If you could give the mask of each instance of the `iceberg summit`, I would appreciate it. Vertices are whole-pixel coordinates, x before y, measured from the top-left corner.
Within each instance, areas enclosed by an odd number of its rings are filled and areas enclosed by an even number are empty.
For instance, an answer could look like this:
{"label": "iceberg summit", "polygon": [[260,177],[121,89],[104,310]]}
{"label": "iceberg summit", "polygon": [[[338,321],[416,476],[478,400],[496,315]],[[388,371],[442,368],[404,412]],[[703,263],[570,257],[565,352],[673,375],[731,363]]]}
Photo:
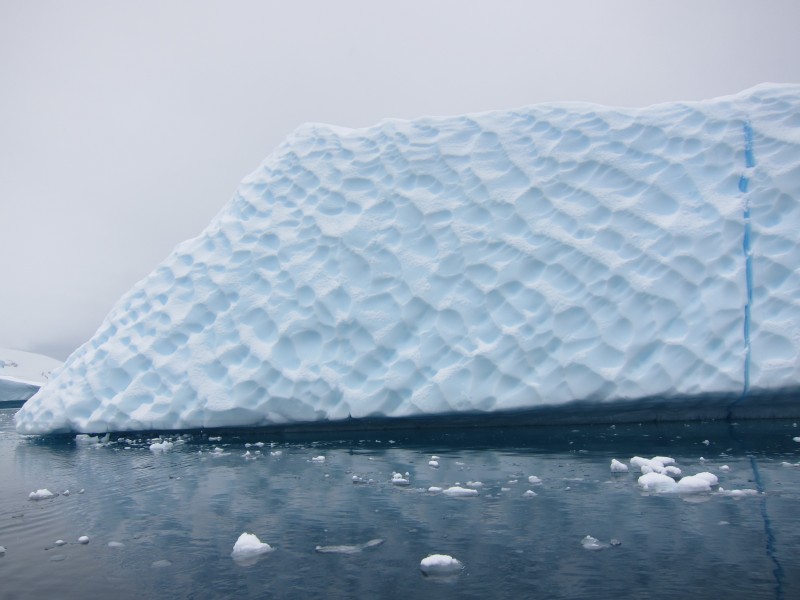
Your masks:
{"label": "iceberg summit", "polygon": [[665,418],[684,408],[703,417],[797,416],[800,379],[800,85],[766,85],[715,100],[664,104],[642,109],[613,108],[577,103],[545,104],[507,111],[408,121],[386,120],[371,128],[352,130],[312,123],[299,128],[242,183],[229,203],[199,236],[181,243],[166,260],[118,301],[93,338],[76,350],[16,415],[16,428],[22,434],[256,426],[384,418],[504,414],[547,415],[549,411],[591,420],[604,408],[618,420],[626,411],[636,419]]}

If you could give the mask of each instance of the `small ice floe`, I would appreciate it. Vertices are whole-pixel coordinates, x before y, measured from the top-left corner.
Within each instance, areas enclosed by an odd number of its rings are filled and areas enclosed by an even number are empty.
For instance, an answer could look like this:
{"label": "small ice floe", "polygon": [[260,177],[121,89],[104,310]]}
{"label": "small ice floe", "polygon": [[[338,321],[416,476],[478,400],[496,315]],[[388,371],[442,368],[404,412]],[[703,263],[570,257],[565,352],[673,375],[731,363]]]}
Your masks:
{"label": "small ice floe", "polygon": [[55,494],[51,492],[47,489],[40,489],[36,491],[29,494],[29,500],[40,500],[47,499],[55,497]]}
{"label": "small ice floe", "polygon": [[391,484],[398,486],[407,486],[410,482],[408,473],[405,474],[405,476],[402,474],[397,472],[393,472],[391,480],[390,479]]}
{"label": "small ice floe", "polygon": [[61,492],[61,495],[66,496],[68,497],[70,494],[70,490],[68,489]]}
{"label": "small ice floe", "polygon": [[81,544],[88,544],[90,540],[88,536],[84,535],[78,538],[78,542]]}
{"label": "small ice floe", "polygon": [[433,468],[438,468],[439,466],[439,462],[435,460],[431,459],[428,463],[429,466]]}
{"label": "small ice floe", "polygon": [[792,463],[784,461],[780,464],[784,467],[800,467],[800,463]]}
{"label": "small ice floe", "polygon": [[720,468],[720,470],[724,472],[728,472],[730,469],[731,468],[727,465],[722,465]]}
{"label": "small ice floe", "polygon": [[459,572],[463,569],[463,565],[459,560],[448,555],[438,554],[432,554],[425,558],[420,563],[420,569],[424,575],[451,575]]}
{"label": "small ice floe", "polygon": [[706,439],[705,441],[704,439],[702,443],[707,446],[709,446],[711,442],[709,441],[711,440]]}
{"label": "small ice floe", "polygon": [[324,463],[326,459],[325,456],[319,455],[320,456],[313,457],[309,460],[314,463],[320,463],[318,464]]}
{"label": "small ice floe", "polygon": [[664,474],[674,478],[678,478],[682,476],[682,471],[678,467],[672,466],[666,466],[664,472]]}
{"label": "small ice floe", "polygon": [[507,487],[501,487],[500,490],[502,492],[507,492],[511,491],[511,488]]}
{"label": "small ice floe", "polygon": [[172,562],[168,560],[164,559],[160,560],[158,560],[151,563],[152,568],[167,568],[172,566]]}
{"label": "small ice floe", "polygon": [[477,496],[479,491],[475,489],[465,488],[458,486],[452,486],[442,491],[443,494],[448,496],[455,497],[464,497]]}
{"label": "small ice floe", "polygon": [[609,547],[609,544],[600,542],[597,538],[588,535],[581,539],[581,544],[584,549],[593,551],[600,550],[604,549]]}
{"label": "small ice floe", "polygon": [[436,455],[432,455],[430,459],[431,460],[436,461],[440,460],[440,457]]}
{"label": "small ice floe", "polygon": [[611,472],[620,473],[624,473],[628,472],[628,466],[619,461],[613,458],[610,465]]}
{"label": "small ice floe", "polygon": [[245,460],[254,460],[258,458],[258,455],[254,454],[253,454],[248,450],[242,455]]}
{"label": "small ice floe", "polygon": [[315,552],[325,554],[354,554],[359,553],[366,549],[372,548],[380,545],[384,543],[384,539],[372,539],[365,543],[354,545],[342,545],[320,546],[315,546]]}
{"label": "small ice floe", "polygon": [[244,532],[238,538],[234,545],[231,555],[234,560],[243,561],[249,561],[261,555],[272,551],[274,549],[267,543],[262,543],[256,535]]}
{"label": "small ice floe", "polygon": [[760,495],[758,491],[754,489],[742,489],[726,490],[720,486],[718,489],[718,494],[731,497],[738,498],[746,497],[751,496],[755,496]]}
{"label": "small ice floe", "polygon": [[712,487],[718,484],[718,478],[711,473],[704,472],[691,476],[684,477],[677,482],[667,475],[652,472],[642,475],[638,480],[638,485],[644,490],[649,492],[660,493],[693,494],[706,492],[710,492]]}
{"label": "small ice floe", "polygon": [[479,488],[483,487],[483,483],[479,481],[468,481],[467,483],[466,481],[466,486],[472,488]]}
{"label": "small ice floe", "polygon": [[794,442],[799,442],[800,444],[800,437],[794,437],[792,438]]}
{"label": "small ice floe", "polygon": [[524,497],[529,498],[536,497],[537,495],[534,491],[530,490],[528,490],[521,495]]}
{"label": "small ice floe", "polygon": [[85,491],[85,489],[81,488],[78,493],[81,494],[83,494]]}
{"label": "small ice floe", "polygon": [[115,541],[109,541],[107,545],[109,548],[120,549],[125,547],[125,544],[121,542]]}
{"label": "small ice floe", "polygon": [[443,489],[442,487],[434,486],[430,486],[427,491],[430,493],[440,493],[444,490]]}
{"label": "small ice floe", "polygon": [[208,441],[213,442],[220,442],[222,439],[221,435],[216,437],[210,437],[209,436]]}
{"label": "small ice floe", "polygon": [[229,453],[227,453],[220,447],[216,447],[209,453],[212,457],[216,458],[229,455]]}
{"label": "small ice floe", "polygon": [[66,545],[67,542],[61,539],[59,539],[55,541],[55,545],[58,546],[62,546]]}
{"label": "small ice floe", "polygon": [[276,450],[278,451],[270,451],[270,456],[278,456],[282,455],[282,451],[280,450]]}
{"label": "small ice floe", "polygon": [[540,484],[543,482],[542,481],[538,476],[532,475],[528,477],[528,482],[531,484]]}
{"label": "small ice floe", "polygon": [[365,483],[367,482],[363,478],[358,475],[354,475],[353,474],[352,479],[353,484],[360,484]]}
{"label": "small ice floe", "polygon": [[173,442],[165,440],[161,442],[156,442],[152,443],[149,447],[150,451],[156,454],[165,452],[171,450],[174,446]]}

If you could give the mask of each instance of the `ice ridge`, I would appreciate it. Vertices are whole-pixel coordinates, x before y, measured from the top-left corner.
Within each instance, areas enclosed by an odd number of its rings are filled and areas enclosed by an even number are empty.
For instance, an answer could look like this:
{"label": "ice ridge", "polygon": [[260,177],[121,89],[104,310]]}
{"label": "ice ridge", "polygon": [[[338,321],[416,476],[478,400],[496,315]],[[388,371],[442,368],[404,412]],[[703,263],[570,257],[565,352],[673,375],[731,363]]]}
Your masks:
{"label": "ice ridge", "polygon": [[[732,96],[701,102],[664,104],[643,109],[623,109],[584,104],[545,104],[508,111],[409,121],[390,120],[356,131],[316,124],[300,127],[242,183],[231,201],[199,236],[180,244],[166,260],[119,301],[98,330],[15,416],[19,433],[84,432],[264,425],[384,417],[471,414],[567,407],[645,407],[652,397],[677,405],[688,397],[699,407],[718,397],[720,416],[731,415],[754,398],[773,398],[800,386],[800,86],[766,84]],[[798,416],[797,402],[763,403],[765,415]]]}

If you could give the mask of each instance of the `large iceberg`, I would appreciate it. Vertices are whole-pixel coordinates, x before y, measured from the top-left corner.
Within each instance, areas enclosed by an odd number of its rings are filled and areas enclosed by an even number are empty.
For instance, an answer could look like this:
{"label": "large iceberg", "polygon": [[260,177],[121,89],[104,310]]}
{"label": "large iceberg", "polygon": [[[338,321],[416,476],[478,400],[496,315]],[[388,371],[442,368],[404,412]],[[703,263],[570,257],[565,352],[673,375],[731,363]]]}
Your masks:
{"label": "large iceberg", "polygon": [[351,418],[503,413],[561,407],[572,413],[596,406],[638,408],[658,398],[662,405],[716,406],[721,417],[756,403],[764,413],[800,415],[796,401],[777,402],[800,385],[800,85],[762,85],[736,95],[703,102],[669,103],[642,109],[611,108],[579,103],[547,104],[507,111],[409,121],[391,120],[358,131],[313,123],[299,128],[250,176],[202,234],[179,245],[167,259],[120,300],[92,339],[80,347],[15,417],[20,433],[194,428],[339,421]]}

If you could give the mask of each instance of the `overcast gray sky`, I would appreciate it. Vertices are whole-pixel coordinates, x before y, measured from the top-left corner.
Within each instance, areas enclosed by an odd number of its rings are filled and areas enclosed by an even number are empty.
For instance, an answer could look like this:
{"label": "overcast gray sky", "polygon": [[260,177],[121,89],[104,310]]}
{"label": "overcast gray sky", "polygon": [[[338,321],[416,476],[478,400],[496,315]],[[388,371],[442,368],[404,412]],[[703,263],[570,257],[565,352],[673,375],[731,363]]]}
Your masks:
{"label": "overcast gray sky", "polygon": [[198,234],[231,196],[239,180],[258,165],[291,130],[308,120],[359,128],[388,117],[409,118],[507,108],[544,101],[577,100],[632,107],[673,100],[703,99],[736,92],[761,82],[800,82],[800,1],[532,1],[274,2],[262,1],[146,0],[0,1],[0,346],[44,353],[62,359],[92,335],[117,298],[154,268],[178,242]]}

